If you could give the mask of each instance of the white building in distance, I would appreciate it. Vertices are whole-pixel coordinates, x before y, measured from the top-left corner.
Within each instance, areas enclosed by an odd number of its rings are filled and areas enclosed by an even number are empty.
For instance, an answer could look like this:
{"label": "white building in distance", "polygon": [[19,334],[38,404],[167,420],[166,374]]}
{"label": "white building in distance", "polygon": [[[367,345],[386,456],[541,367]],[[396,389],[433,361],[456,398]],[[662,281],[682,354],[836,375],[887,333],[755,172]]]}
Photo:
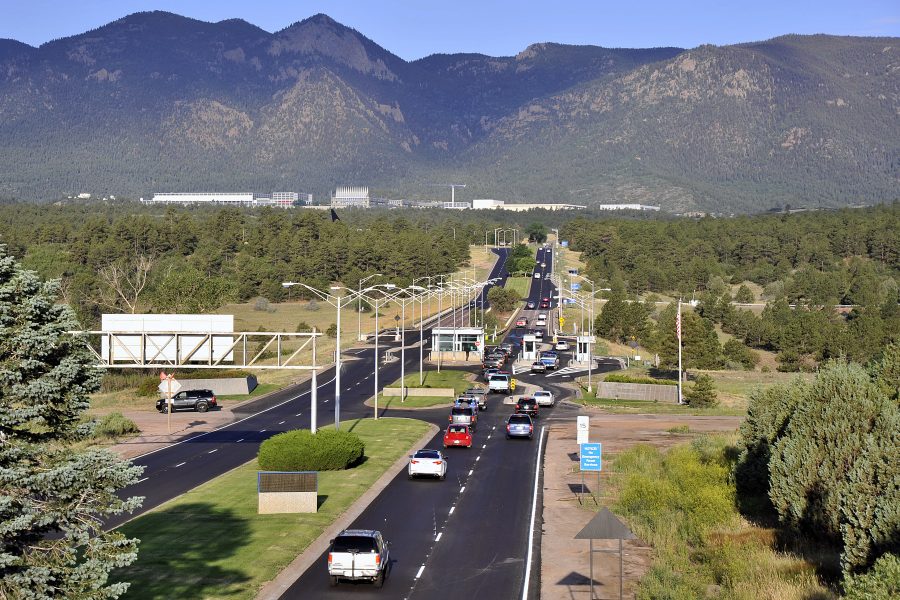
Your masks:
{"label": "white building in distance", "polygon": [[[148,201],[141,200],[148,204],[203,204],[241,206],[274,206],[286,208],[295,206],[300,198],[300,194],[293,192],[275,192],[268,194],[257,194],[242,192],[225,192],[211,193],[202,192],[198,193],[190,192],[188,193],[157,193]],[[304,202],[308,205],[312,203],[312,194],[304,194]]]}
{"label": "white building in distance", "polygon": [[331,199],[331,208],[338,208],[357,207],[364,208],[369,208],[371,204],[368,187],[352,186],[341,186],[336,189]]}
{"label": "white building in distance", "polygon": [[495,209],[520,212],[533,209],[556,210],[568,210],[583,209],[587,206],[570,204],[550,203],[524,203],[506,204],[504,200],[484,199],[474,199],[471,208],[476,210]]}

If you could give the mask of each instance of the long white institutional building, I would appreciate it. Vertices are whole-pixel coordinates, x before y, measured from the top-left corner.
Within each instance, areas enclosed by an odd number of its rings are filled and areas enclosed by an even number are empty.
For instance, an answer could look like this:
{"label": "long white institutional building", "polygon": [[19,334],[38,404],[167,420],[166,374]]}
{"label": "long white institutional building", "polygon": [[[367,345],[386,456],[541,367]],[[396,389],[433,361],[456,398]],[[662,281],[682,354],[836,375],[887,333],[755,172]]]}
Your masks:
{"label": "long white institutional building", "polygon": [[[276,192],[269,194],[258,194],[242,192],[196,192],[178,193],[157,193],[149,200],[143,202],[153,204],[212,204],[242,206],[268,206],[291,207],[297,203],[301,195],[295,192]],[[312,194],[303,194],[304,202],[307,206],[312,203]]]}

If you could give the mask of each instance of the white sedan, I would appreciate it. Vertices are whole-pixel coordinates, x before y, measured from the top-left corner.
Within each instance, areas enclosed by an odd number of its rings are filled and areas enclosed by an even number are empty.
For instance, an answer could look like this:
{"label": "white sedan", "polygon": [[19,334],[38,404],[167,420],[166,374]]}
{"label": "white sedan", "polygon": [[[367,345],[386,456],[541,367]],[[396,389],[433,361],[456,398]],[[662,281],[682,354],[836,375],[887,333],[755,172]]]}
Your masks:
{"label": "white sedan", "polygon": [[569,350],[569,345],[567,341],[563,340],[558,340],[555,346],[555,350],[560,351],[565,351]]}
{"label": "white sedan", "polygon": [[412,479],[417,476],[425,476],[436,477],[444,481],[447,471],[447,460],[443,453],[437,450],[423,449],[410,456],[408,467],[408,478]]}
{"label": "white sedan", "polygon": [[536,401],[539,406],[549,406],[551,407],[555,405],[555,399],[551,391],[543,390],[536,390],[532,395]]}

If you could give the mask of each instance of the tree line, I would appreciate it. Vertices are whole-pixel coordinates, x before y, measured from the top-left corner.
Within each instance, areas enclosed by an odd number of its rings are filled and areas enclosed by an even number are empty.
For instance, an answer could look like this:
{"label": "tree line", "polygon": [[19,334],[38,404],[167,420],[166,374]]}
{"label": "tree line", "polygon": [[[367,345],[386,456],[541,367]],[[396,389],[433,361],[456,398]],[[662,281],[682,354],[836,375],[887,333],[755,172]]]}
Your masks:
{"label": "tree line", "polygon": [[332,222],[327,212],[270,209],[143,207],[133,204],[96,210],[90,206],[38,207],[33,205],[9,204],[0,206],[0,242],[27,267],[35,270],[44,278],[61,278],[63,299],[74,308],[85,326],[96,325],[103,312],[210,312],[228,302],[244,302],[259,297],[276,302],[287,298],[283,281],[300,281],[321,289],[336,281],[353,288],[361,277],[378,272],[397,284],[410,284],[415,277],[451,272],[468,261],[470,235],[455,235],[451,229],[383,213]]}

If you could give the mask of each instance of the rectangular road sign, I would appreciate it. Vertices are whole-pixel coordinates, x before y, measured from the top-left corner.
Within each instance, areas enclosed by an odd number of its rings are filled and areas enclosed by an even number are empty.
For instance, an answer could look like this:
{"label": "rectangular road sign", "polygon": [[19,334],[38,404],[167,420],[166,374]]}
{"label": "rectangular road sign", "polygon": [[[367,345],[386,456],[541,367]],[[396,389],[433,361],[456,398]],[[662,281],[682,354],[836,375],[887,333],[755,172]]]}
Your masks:
{"label": "rectangular road sign", "polygon": [[580,467],[581,471],[601,471],[601,443],[584,443],[580,445]]}
{"label": "rectangular road sign", "polygon": [[590,420],[589,416],[577,416],[576,423],[576,441],[579,445],[583,445],[589,441],[589,427]]}
{"label": "rectangular road sign", "polygon": [[576,282],[572,282],[570,285],[572,291],[578,291],[580,290],[581,284]]}

